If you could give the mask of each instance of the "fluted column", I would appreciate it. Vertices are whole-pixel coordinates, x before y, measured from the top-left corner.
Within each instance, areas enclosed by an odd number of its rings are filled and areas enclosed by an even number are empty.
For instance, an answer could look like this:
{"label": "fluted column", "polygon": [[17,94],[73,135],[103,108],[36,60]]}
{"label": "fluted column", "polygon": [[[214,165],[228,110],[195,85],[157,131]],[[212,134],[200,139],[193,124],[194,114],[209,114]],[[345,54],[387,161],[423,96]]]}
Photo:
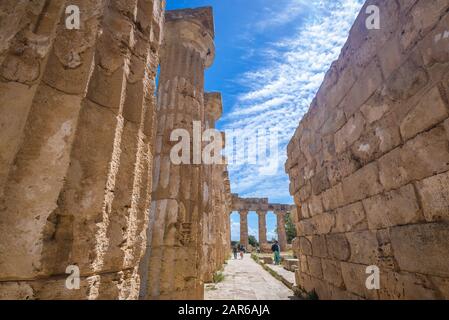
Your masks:
{"label": "fluted column", "polygon": [[243,210],[239,212],[240,216],[240,243],[247,249],[249,244],[248,235],[248,223],[247,219],[248,215],[248,210]]}
{"label": "fluted column", "polygon": [[266,227],[266,211],[257,211],[258,217],[259,237],[259,244],[262,249],[263,244],[265,244],[267,243],[267,239],[266,232],[267,232]]}
{"label": "fluted column", "polygon": [[[59,22],[64,8],[65,0],[43,1],[0,1],[0,157],[0,202],[2,199],[4,190],[9,183],[8,178],[14,174],[15,165],[14,161],[20,151],[22,142],[28,140],[26,129],[32,106],[42,102],[43,91],[60,90],[60,86],[52,87],[43,85],[42,80],[44,76],[48,79],[47,61],[50,61],[52,70],[59,61],[55,61],[55,57],[49,58],[58,31],[61,39],[71,31],[74,42],[67,42],[66,46],[72,48],[75,54],[79,53],[77,37],[84,30],[68,30]],[[81,3],[75,1],[72,3],[84,8],[98,5],[90,3]],[[83,75],[77,78],[80,88],[85,84]],[[84,15],[91,17],[96,11],[91,9]],[[91,41],[86,36],[85,47],[89,46]],[[61,75],[61,79],[70,71],[64,70]],[[89,67],[89,57],[85,63]]]}
{"label": "fluted column", "polygon": [[[193,122],[197,121],[204,127],[204,70],[212,64],[214,53],[212,8],[204,8],[168,11],[165,16],[164,37],[158,93],[158,100],[156,150],[153,179],[153,200],[150,218],[152,234],[147,255],[149,259],[147,272],[148,276],[145,297],[149,299],[201,299],[203,295],[203,285],[200,272],[202,253],[202,223],[204,188],[203,183],[204,173],[196,151],[201,145],[201,133],[193,130]],[[171,142],[171,134],[176,129],[181,129],[188,133],[190,149],[189,162],[176,163],[171,155],[172,148],[180,142]]]}
{"label": "fluted column", "polygon": [[[19,280],[24,289],[31,282],[31,287],[22,292],[33,292],[29,298],[48,299],[134,299],[138,298],[139,282],[138,265],[146,244],[145,236],[148,223],[149,191],[153,153],[154,83],[158,61],[158,50],[162,20],[163,2],[148,0],[126,0],[94,1],[74,0],[69,3],[80,7],[80,30],[68,30],[64,23],[65,13],[57,16],[58,28],[53,46],[43,38],[33,36],[34,41],[49,45],[48,63],[39,63],[28,55],[24,56],[24,64],[33,64],[32,69],[43,68],[42,81],[24,96],[19,88],[10,92],[22,96],[21,104],[32,97],[29,111],[19,114],[27,116],[23,140],[14,159],[15,164],[8,176],[14,183],[8,182],[5,191],[4,208],[0,204],[0,234],[9,229],[7,239],[0,237],[0,292],[4,292],[2,277]],[[80,290],[66,290],[64,275],[69,265],[76,265],[81,273]],[[41,28],[48,29],[55,17],[49,11],[55,11],[58,3],[62,6],[66,1],[36,1],[49,4],[39,18]],[[41,54],[48,52],[28,41]],[[10,243],[16,243],[16,250],[11,250]],[[16,58],[7,56],[4,63]],[[31,75],[28,70],[20,68],[26,74]]]}
{"label": "fluted column", "polygon": [[[203,176],[203,213],[202,217],[203,229],[203,235],[202,252],[203,256],[202,267],[202,274],[205,282],[211,282],[217,265],[218,257],[218,238],[220,234],[221,225],[221,221],[215,204],[220,191],[218,186],[222,185],[221,177],[223,169],[221,164],[208,162],[203,164],[202,168]],[[214,143],[215,139],[215,132],[218,133],[215,129],[215,124],[222,114],[222,98],[220,93],[204,93],[204,122],[203,143],[203,149],[208,148],[209,143]],[[221,150],[213,150],[219,154]]]}
{"label": "fluted column", "polygon": [[275,213],[277,217],[277,227],[278,239],[281,250],[281,251],[285,251],[287,246],[287,239],[285,227],[285,212],[281,211],[276,211]]}

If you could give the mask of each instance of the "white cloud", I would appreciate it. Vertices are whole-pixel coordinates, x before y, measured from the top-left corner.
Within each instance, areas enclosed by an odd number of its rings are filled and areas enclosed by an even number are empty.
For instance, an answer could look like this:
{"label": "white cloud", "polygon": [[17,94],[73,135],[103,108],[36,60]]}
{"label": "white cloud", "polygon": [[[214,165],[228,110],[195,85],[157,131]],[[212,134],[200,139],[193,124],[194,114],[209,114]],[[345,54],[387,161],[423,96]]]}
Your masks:
{"label": "white cloud", "polygon": [[275,229],[274,229],[270,231],[267,231],[267,240],[270,241],[273,239],[277,239],[277,234]]}
{"label": "white cloud", "polygon": [[[265,130],[270,127],[279,129],[280,155],[278,161],[278,172],[270,177],[258,175],[258,167],[253,165],[229,165],[233,191],[243,196],[270,197],[271,201],[278,199],[291,199],[288,190],[288,178],[284,172],[284,165],[286,158],[286,147],[303,115],[307,112],[310,104],[323,80],[325,74],[331,64],[338,56],[346,40],[350,27],[363,4],[363,0],[346,0],[324,1],[320,0],[302,1],[290,1],[260,27],[266,27],[294,21],[300,17],[298,24],[300,28],[293,30],[292,35],[265,46],[257,56],[262,67],[252,70],[241,75],[239,83],[246,91],[238,97],[238,102],[225,117],[225,129],[238,129],[241,136],[250,137],[257,130]],[[308,16],[300,15],[306,5]]]}
{"label": "white cloud", "polygon": [[265,13],[265,17],[257,22],[254,26],[259,30],[264,30],[271,27],[274,27],[283,25],[293,21],[303,12],[307,5],[310,0],[278,0],[273,2],[273,6],[264,8]]}

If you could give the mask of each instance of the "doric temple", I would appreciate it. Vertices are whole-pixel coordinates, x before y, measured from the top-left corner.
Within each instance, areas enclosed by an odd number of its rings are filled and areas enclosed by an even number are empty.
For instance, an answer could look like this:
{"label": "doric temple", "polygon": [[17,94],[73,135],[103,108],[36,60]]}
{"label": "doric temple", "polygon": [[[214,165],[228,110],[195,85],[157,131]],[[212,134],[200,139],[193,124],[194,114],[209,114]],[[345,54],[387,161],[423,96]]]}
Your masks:
{"label": "doric temple", "polygon": [[248,248],[249,244],[248,239],[248,213],[251,211],[256,212],[258,216],[258,224],[259,244],[262,251],[271,252],[271,250],[268,246],[266,223],[266,214],[269,212],[273,212],[277,218],[277,234],[279,243],[282,252],[287,249],[287,237],[285,227],[285,215],[294,211],[297,206],[291,205],[269,203],[267,198],[241,198],[236,194],[232,194],[232,212],[237,211],[240,216],[240,242],[244,247]]}

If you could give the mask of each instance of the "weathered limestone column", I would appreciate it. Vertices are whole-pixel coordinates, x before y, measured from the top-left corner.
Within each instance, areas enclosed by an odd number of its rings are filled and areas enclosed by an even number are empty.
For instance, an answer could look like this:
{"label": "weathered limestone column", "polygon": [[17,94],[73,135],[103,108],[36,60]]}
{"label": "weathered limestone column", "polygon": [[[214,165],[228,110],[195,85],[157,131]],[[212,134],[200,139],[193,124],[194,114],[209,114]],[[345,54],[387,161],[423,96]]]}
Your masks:
{"label": "weathered limestone column", "polygon": [[267,243],[267,239],[266,232],[267,232],[266,227],[266,216],[267,212],[265,211],[257,211],[258,216],[259,238],[259,244],[262,249],[262,246]]}
{"label": "weathered limestone column", "polygon": [[[158,94],[158,102],[156,148],[153,182],[153,201],[150,216],[151,225],[149,237],[148,262],[146,287],[142,288],[141,295],[148,299],[202,299],[204,290],[200,272],[202,254],[203,174],[200,153],[195,153],[201,146],[200,133],[193,130],[193,120],[204,124],[204,70],[211,65],[214,57],[214,34],[212,9],[208,7],[199,9],[176,10],[167,12],[164,33],[164,38]],[[187,163],[173,163],[170,155],[172,147],[178,143],[169,140],[174,129],[183,129],[188,136],[190,148]]]}
{"label": "weathered limestone column", "polygon": [[248,235],[248,223],[247,219],[248,215],[248,210],[243,210],[239,212],[240,216],[240,244],[242,245],[247,249],[249,244]]}
{"label": "weathered limestone column", "polygon": [[[202,219],[203,225],[203,250],[202,273],[205,282],[211,282],[218,263],[218,240],[222,227],[219,212],[220,195],[222,186],[223,172],[223,165],[219,163],[204,163],[202,168],[203,172],[203,215]],[[216,136],[219,132],[215,130],[215,123],[221,117],[222,111],[222,98],[220,93],[216,92],[204,93],[204,129],[213,131],[204,131],[203,138],[208,140],[203,142],[203,150],[207,151],[208,145],[215,142]],[[219,155],[209,154],[212,161],[215,156],[223,162],[223,158],[220,154],[221,150],[213,150]],[[219,147],[223,148],[223,144]]]}
{"label": "weathered limestone column", "polygon": [[[0,209],[0,292],[5,293],[4,287],[12,288],[14,298],[43,299],[137,299],[139,285],[138,264],[146,243],[144,237],[148,222],[145,213],[149,205],[148,181],[152,171],[154,100],[154,82],[158,61],[158,51],[164,2],[148,0],[125,0],[95,1],[73,0],[71,4],[78,5],[81,11],[81,30],[66,30],[63,16],[44,72],[30,106],[22,143],[14,160],[15,166],[9,173],[3,204]],[[80,278],[80,290],[68,290],[65,286],[65,272],[69,265],[79,267]],[[49,14],[44,14],[38,20],[48,27]],[[25,61],[33,67],[42,66],[38,61]],[[61,1],[50,1],[50,8]],[[20,88],[10,93],[21,94]]]}
{"label": "weathered limestone column", "polygon": [[281,250],[281,251],[285,251],[287,247],[287,239],[285,227],[285,214],[287,214],[283,211],[275,211],[275,213],[277,217],[277,227],[278,239]]}
{"label": "weathered limestone column", "polygon": [[[1,1],[0,6],[0,200],[2,199],[5,186],[14,160],[24,139],[26,122],[38,88],[42,88],[41,80],[45,73],[50,52],[56,36],[57,27],[64,7],[65,0],[45,1]],[[62,23],[58,25],[60,32],[68,33]],[[76,30],[72,32],[76,43],[76,35],[81,32]],[[91,41],[86,38],[86,46]],[[83,6],[95,6],[89,3]],[[92,11],[85,15],[92,16]],[[79,0],[72,3],[79,4]]]}
{"label": "weathered limestone column", "polygon": [[[218,182],[215,176],[216,171],[221,164],[209,163],[203,163],[202,170],[203,197],[202,198],[203,202],[202,211],[203,209],[202,219],[203,231],[202,250],[203,260],[201,264],[202,274],[204,282],[212,282],[217,259],[217,239],[220,233],[220,221],[215,203],[220,200],[216,199],[220,191],[216,186]],[[211,133],[215,133],[215,122],[221,117],[222,109],[221,94],[217,92],[209,92],[204,94],[204,128],[202,150],[207,151],[208,145],[216,139],[210,136]],[[209,154],[212,160],[215,155]],[[207,130],[213,130],[209,133]],[[222,158],[220,153],[218,157]],[[215,150],[219,152],[222,150]]]}

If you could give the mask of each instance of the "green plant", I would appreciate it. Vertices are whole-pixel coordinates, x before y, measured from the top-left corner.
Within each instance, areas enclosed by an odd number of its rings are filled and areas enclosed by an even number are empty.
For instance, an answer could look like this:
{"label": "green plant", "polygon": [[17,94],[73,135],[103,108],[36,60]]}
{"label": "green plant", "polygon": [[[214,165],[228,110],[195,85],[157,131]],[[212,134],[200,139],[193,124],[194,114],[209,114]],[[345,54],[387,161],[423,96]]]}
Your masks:
{"label": "green plant", "polygon": [[213,278],[214,283],[218,283],[224,281],[225,277],[225,276],[222,271],[218,271],[214,273]]}
{"label": "green plant", "polygon": [[256,236],[251,235],[248,237],[248,241],[251,246],[254,247],[254,248],[259,246],[259,244],[255,237]]}
{"label": "green plant", "polygon": [[314,289],[313,291],[312,291],[308,293],[307,294],[307,298],[305,299],[310,300],[319,300],[319,298],[316,292],[315,291]]}
{"label": "green plant", "polygon": [[259,263],[259,259],[260,260],[258,255],[255,253],[251,253],[251,257],[255,262]]}
{"label": "green plant", "polygon": [[291,217],[291,213],[287,213],[285,217],[285,227],[287,238],[287,242],[289,243],[293,242],[292,241],[296,236],[296,229],[294,224],[292,221]]}

